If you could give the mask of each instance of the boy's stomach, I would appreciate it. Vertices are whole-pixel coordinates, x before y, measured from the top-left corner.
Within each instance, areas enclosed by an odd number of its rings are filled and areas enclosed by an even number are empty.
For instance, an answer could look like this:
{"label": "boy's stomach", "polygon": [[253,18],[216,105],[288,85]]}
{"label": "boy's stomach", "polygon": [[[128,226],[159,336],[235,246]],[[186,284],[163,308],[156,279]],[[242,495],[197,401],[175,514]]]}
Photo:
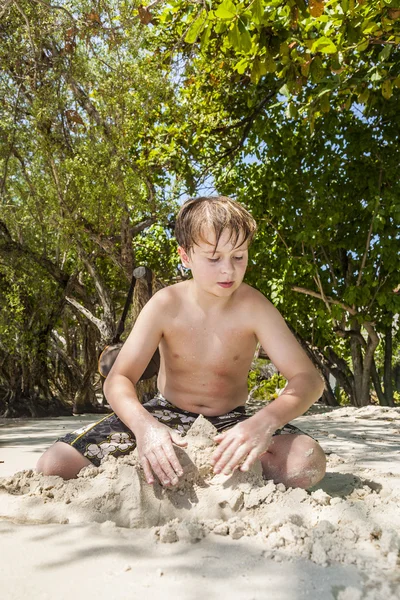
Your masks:
{"label": "boy's stomach", "polygon": [[237,374],[229,377],[216,377],[211,374],[205,375],[195,374],[165,377],[161,369],[158,379],[158,389],[166,399],[174,405],[184,410],[198,414],[202,414],[206,416],[216,416],[225,414],[246,403],[248,395],[247,376],[238,378]]}

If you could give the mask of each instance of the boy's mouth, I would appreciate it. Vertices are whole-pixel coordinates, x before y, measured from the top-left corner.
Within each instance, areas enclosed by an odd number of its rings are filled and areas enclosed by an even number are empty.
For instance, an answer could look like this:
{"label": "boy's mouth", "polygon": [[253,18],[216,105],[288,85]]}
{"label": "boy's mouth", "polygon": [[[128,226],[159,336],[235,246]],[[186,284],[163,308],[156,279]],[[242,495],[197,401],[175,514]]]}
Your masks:
{"label": "boy's mouth", "polygon": [[232,286],[234,282],[218,282],[218,286],[219,285],[224,288],[228,288]]}

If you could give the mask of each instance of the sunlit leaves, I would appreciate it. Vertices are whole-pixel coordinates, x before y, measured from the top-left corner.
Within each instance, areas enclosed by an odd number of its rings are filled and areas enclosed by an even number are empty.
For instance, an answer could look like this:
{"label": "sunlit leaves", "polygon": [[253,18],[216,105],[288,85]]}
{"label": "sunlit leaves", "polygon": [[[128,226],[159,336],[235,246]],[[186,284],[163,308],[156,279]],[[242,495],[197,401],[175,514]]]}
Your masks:
{"label": "sunlit leaves", "polygon": [[[295,4],[285,3],[278,0],[255,0],[247,4],[237,0],[209,1],[201,11],[201,16],[187,3],[182,0],[173,0],[172,5],[189,29],[184,38],[187,44],[198,43],[193,59],[200,65],[202,61],[212,62],[223,56],[228,59],[233,59],[233,67],[227,59],[226,70],[233,69],[240,74],[246,74],[254,85],[259,85],[270,75],[287,83],[291,93],[304,107],[304,112],[314,119],[318,117],[313,102],[314,98],[320,91],[319,86],[329,82],[332,92],[329,98],[329,104],[350,109],[367,87],[370,94],[363,94],[363,105],[372,106],[378,93],[389,101],[393,93],[393,85],[368,86],[372,76],[376,78],[376,73],[386,72],[382,78],[391,81],[399,75],[399,62],[396,58],[400,41],[400,20],[395,9],[373,1],[343,0],[339,1],[311,0],[307,4],[300,1]],[[177,19],[175,28],[162,31],[169,37],[175,48],[179,47],[175,34],[180,30]],[[351,82],[351,94],[347,92],[349,78]],[[338,98],[344,94],[347,98]]]}

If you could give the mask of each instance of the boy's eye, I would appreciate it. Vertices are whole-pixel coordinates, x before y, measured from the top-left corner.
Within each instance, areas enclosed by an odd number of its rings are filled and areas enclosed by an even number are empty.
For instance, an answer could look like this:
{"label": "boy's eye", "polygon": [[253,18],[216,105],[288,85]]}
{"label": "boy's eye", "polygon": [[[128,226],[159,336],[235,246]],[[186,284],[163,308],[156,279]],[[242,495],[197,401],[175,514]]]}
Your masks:
{"label": "boy's eye", "polygon": [[[219,258],[215,258],[215,259],[210,258],[208,259],[209,261],[214,263],[219,261]],[[243,260],[243,256],[239,257],[234,257],[235,260],[239,261]]]}

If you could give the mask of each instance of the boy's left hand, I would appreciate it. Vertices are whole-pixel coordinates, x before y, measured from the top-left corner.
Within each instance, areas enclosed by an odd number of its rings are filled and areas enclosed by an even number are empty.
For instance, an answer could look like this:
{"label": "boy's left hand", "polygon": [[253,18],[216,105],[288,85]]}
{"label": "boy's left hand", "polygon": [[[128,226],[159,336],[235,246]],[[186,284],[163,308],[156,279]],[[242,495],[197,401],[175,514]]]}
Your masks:
{"label": "boy's left hand", "polygon": [[241,463],[243,463],[240,468],[241,471],[247,471],[250,467],[260,456],[266,452],[271,443],[273,434],[275,430],[270,424],[265,422],[259,415],[255,415],[245,421],[238,424],[223,433],[217,435],[214,439],[219,445],[212,457],[211,461],[214,466],[214,472],[229,475]]}

